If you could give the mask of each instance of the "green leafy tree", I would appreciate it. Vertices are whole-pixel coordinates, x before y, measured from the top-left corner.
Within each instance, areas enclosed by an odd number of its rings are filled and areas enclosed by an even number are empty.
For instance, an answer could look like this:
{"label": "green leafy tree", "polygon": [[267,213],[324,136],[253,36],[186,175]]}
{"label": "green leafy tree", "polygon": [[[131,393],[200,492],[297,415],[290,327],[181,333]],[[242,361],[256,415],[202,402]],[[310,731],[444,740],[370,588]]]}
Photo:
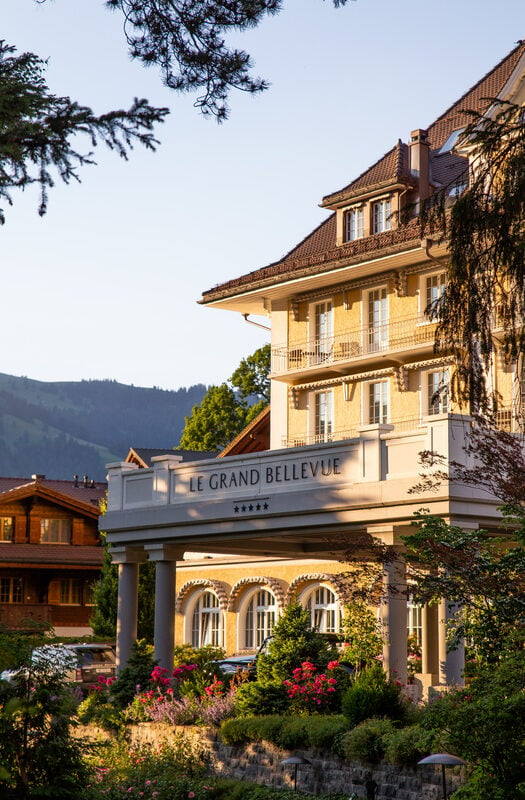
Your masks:
{"label": "green leafy tree", "polygon": [[0,682],[0,796],[14,800],[25,800],[50,797],[66,800],[78,796],[87,779],[87,771],[84,759],[85,744],[80,737],[72,735],[71,724],[75,703],[71,688],[64,681],[64,674],[51,659],[42,658],[33,664],[28,653],[24,661],[24,669],[15,683]]}
{"label": "green leafy tree", "polygon": [[341,635],[345,643],[343,659],[354,666],[356,674],[366,667],[371,665],[381,655],[383,643],[380,625],[373,610],[363,601],[357,600],[346,605],[341,627]]}
{"label": "green leafy tree", "polygon": [[271,348],[268,343],[240,362],[239,367],[235,370],[230,379],[232,385],[243,399],[245,400],[251,397],[255,397],[268,403],[270,402],[270,381],[269,377],[271,366]]}
{"label": "green leafy tree", "polygon": [[[155,124],[162,122],[169,110],[150,106],[145,99],[135,101],[129,110],[112,111],[97,117],[89,107],[81,106],[67,97],[58,97],[50,93],[43,76],[46,63],[33,53],[15,54],[15,48],[0,40],[0,199],[12,205],[11,190],[38,184],[40,191],[39,214],[45,214],[48,202],[48,191],[54,184],[57,176],[66,183],[75,180],[79,181],[78,168],[94,162],[92,152],[81,152],[73,144],[83,137],[91,148],[101,142],[126,160],[135,143],[139,143],[154,151],[157,142],[153,134]],[[0,208],[0,224],[5,221],[4,211]]]}
{"label": "green leafy tree", "polygon": [[[94,608],[90,623],[96,636],[110,639],[114,639],[116,635],[118,594],[118,566],[112,562],[110,550],[105,543],[105,535],[102,531],[100,535],[104,543],[105,554],[100,578],[95,585],[93,594]],[[148,642],[153,642],[154,630],[155,564],[146,560],[139,568],[137,635],[139,639],[144,639]]]}
{"label": "green leafy tree", "polygon": [[178,447],[187,450],[221,450],[234,439],[264,408],[269,403],[270,383],[269,377],[270,367],[270,345],[265,345],[243,360],[230,378],[229,382],[210,387],[199,405],[194,406],[191,416],[187,417]]}
{"label": "green leafy tree", "polygon": [[455,690],[434,702],[426,709],[422,724],[425,728],[434,732],[440,749],[455,753],[467,761],[471,770],[467,784],[453,795],[460,800],[505,800],[509,798],[525,798],[525,652],[521,650],[505,657],[501,663],[484,667],[467,688]]}

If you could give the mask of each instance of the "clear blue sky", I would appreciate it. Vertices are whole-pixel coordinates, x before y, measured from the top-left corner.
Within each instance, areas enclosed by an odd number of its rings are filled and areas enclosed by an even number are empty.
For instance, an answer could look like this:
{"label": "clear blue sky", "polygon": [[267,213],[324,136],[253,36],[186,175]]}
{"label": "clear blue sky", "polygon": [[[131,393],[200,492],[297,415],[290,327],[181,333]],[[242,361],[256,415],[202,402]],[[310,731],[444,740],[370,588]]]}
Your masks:
{"label": "clear blue sky", "polygon": [[129,60],[119,14],[107,11],[100,0],[50,0],[40,6],[32,0],[0,0],[0,38],[49,59],[47,78],[52,93],[70,96],[100,112],[129,105],[134,96],[145,96],[154,104],[171,107],[170,119],[158,130],[162,143],[155,155],[137,148],[127,163],[98,147],[97,166],[82,170],[82,184],[52,189],[48,214],[41,220],[37,214],[37,191],[17,193],[0,234],[2,293],[0,371],[46,381],[109,378],[136,385],[175,388],[199,382],[217,383],[227,379],[241,358],[268,341],[264,333],[247,325],[238,314],[202,308],[196,302],[204,289],[279,259],[327,215],[318,206],[322,196],[345,185],[413,129],[426,126],[525,37],[525,4],[524,0],[440,0],[439,4],[417,0],[357,0],[336,11],[328,0],[284,0],[284,12],[236,40],[254,56],[256,72],[272,82],[270,90],[256,98],[236,93],[231,99],[231,117],[223,126],[201,118],[190,95],[176,95],[163,88],[159,74]]}

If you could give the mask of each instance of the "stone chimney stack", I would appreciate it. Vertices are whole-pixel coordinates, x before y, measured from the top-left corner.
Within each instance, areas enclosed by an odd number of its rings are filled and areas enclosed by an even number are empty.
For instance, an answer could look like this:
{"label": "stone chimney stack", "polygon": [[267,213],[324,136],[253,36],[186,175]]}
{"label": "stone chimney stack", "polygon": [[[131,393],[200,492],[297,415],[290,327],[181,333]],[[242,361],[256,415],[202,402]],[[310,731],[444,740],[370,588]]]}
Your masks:
{"label": "stone chimney stack", "polygon": [[409,148],[410,156],[410,173],[419,179],[419,201],[424,202],[430,194],[430,167],[428,134],[427,130],[421,129],[417,129],[411,132]]}

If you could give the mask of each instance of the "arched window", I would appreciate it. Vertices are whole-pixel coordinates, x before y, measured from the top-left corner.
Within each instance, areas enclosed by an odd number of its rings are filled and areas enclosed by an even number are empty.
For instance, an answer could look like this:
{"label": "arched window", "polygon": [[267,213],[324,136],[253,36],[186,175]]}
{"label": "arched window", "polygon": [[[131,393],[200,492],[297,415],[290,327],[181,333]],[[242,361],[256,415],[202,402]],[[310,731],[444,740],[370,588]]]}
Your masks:
{"label": "arched window", "polygon": [[321,633],[339,632],[340,614],[339,604],[334,592],[326,586],[320,585],[309,591],[309,593],[304,595],[303,603],[305,607],[310,613],[311,627]]}
{"label": "arched window", "polygon": [[258,589],[251,594],[247,603],[244,619],[244,648],[249,649],[255,649],[259,647],[267,636],[271,635],[276,621],[277,613],[277,608],[276,599],[272,592],[265,589]]}
{"label": "arched window", "polygon": [[207,645],[218,646],[222,646],[222,636],[221,613],[219,605],[219,599],[212,591],[206,590],[199,595],[193,607],[191,619],[191,645],[196,648],[202,647]]}

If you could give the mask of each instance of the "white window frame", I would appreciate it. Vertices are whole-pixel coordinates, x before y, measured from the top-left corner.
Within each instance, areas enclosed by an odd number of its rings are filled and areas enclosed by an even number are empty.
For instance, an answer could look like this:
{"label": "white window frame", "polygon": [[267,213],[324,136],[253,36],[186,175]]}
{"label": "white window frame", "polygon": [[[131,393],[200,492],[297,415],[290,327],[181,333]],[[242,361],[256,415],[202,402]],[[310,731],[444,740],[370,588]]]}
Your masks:
{"label": "white window frame", "polygon": [[371,230],[372,234],[381,233],[392,229],[392,200],[391,196],[389,196],[372,201],[370,206],[371,224]]}
{"label": "white window frame", "polygon": [[223,616],[218,595],[211,589],[207,587],[195,593],[188,605],[187,612],[185,616],[187,634],[186,639],[193,647],[198,648],[208,645],[220,647],[223,643]]}
{"label": "white window frame", "polygon": [[[422,390],[423,416],[431,416],[449,413],[450,403],[449,393],[448,389],[449,385],[449,368],[439,368],[426,370],[422,372]],[[439,396],[436,395],[439,390]]]}
{"label": "white window frame", "polygon": [[345,238],[345,242],[358,240],[364,237],[364,209],[362,205],[346,209],[344,213]]}
{"label": "white window frame", "polygon": [[367,353],[379,352],[388,349],[389,339],[389,308],[388,287],[384,285],[367,290],[364,294],[363,311],[364,321],[364,334],[363,351]]}
{"label": "white window frame", "polygon": [[254,650],[259,648],[265,639],[271,635],[278,618],[278,607],[276,598],[272,591],[264,586],[258,585],[246,595],[240,610],[239,619],[241,626],[239,633],[240,649]]}
{"label": "white window frame", "polygon": [[427,309],[430,303],[436,301],[442,296],[446,283],[446,270],[438,270],[430,273],[426,273],[421,276],[419,292],[420,305],[419,312],[420,322],[425,323],[435,322],[437,319],[431,320],[427,312]]}
{"label": "white window frame", "polygon": [[415,639],[419,647],[421,647],[423,642],[423,607],[420,605],[414,602],[409,594],[407,601],[407,636],[409,637],[413,636]]}
{"label": "white window frame", "polygon": [[[382,424],[388,424],[390,417],[390,381],[382,379],[375,381],[370,381],[363,384],[363,411],[362,416],[363,420],[363,424],[373,425]],[[379,414],[375,413],[376,403],[379,403]]]}
{"label": "white window frame", "polygon": [[309,350],[307,356],[309,366],[320,364],[330,359],[333,353],[334,341],[334,307],[332,298],[325,299],[311,303],[309,309],[310,331],[310,337]]}
{"label": "white window frame", "polygon": [[335,429],[334,410],[334,393],[333,389],[325,389],[327,390],[311,391],[309,399],[309,426],[310,434],[309,438],[315,443],[320,443],[332,441]]}
{"label": "white window frame", "polygon": [[336,593],[332,587],[323,583],[309,586],[302,594],[300,598],[300,603],[310,613],[310,624],[312,628],[322,633],[337,633],[340,631],[341,613],[341,607]]}

